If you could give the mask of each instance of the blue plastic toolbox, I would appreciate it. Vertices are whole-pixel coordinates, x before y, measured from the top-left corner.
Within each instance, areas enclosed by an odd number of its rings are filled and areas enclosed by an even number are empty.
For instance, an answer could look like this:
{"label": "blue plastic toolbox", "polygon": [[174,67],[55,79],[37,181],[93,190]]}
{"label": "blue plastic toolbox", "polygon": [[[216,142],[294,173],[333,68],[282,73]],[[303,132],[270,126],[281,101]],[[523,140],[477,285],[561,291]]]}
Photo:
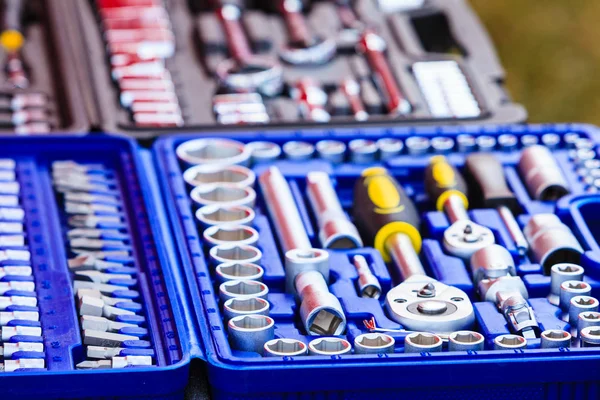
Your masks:
{"label": "blue plastic toolbox", "polygon": [[[573,287],[587,288],[587,295],[600,296],[600,250],[598,244],[598,180],[595,177],[600,166],[596,150],[600,135],[595,127],[585,125],[482,126],[483,127],[322,129],[322,130],[255,131],[161,137],[153,148],[158,176],[190,301],[205,351],[211,392],[215,399],[323,398],[389,399],[402,397],[427,399],[574,399],[599,397],[600,351],[586,338],[600,333],[592,327],[586,330],[585,341],[579,337],[576,323],[562,310],[554,288],[551,287],[550,268],[555,264],[572,263],[561,271],[576,273],[580,265],[586,270]],[[304,323],[304,289],[300,289],[296,274],[295,289],[303,291],[299,298],[286,290],[286,261],[282,250],[290,236],[280,235],[278,226],[292,224],[295,212],[280,212],[277,223],[272,217],[273,204],[265,203],[265,196],[277,196],[289,188],[311,246],[322,247],[317,214],[312,211],[307,174],[315,171],[327,172],[346,215],[362,230],[369,221],[355,221],[357,179],[376,179],[384,170],[369,167],[383,166],[402,186],[421,218],[421,260],[425,273],[439,282],[462,290],[465,297],[455,296],[449,302],[472,301],[471,321],[460,326],[475,333],[466,333],[467,350],[448,351],[459,335],[416,334],[404,329],[391,312],[386,297],[400,281],[389,272],[372,239],[362,234],[365,245],[351,250],[329,250],[329,290],[340,302],[344,314],[321,330],[338,338],[308,346],[312,354],[306,355],[306,347],[316,337],[306,332],[316,326]],[[424,182],[434,160],[445,160],[462,173],[466,171],[467,158],[473,152],[486,151],[500,161],[509,190],[515,194],[510,209],[515,211],[516,231],[524,230],[530,250],[524,251],[514,235],[515,227],[508,229],[493,198],[470,190],[473,176],[468,176],[469,201],[473,206],[468,215],[473,223],[491,229],[491,240],[505,249],[508,261],[498,257],[487,260],[491,267],[483,281],[469,258],[450,251],[443,242],[449,219],[427,194]],[[507,275],[521,284],[528,300],[506,312],[506,304],[485,297],[485,283],[496,283],[490,273],[504,262],[517,268]],[[363,255],[371,275],[379,282],[379,299],[358,295],[361,288],[355,255]],[[240,259],[261,265],[263,282],[248,284],[239,281],[225,288],[221,282],[238,275],[243,279],[250,274]],[[253,230],[245,228],[236,233],[210,229],[211,222],[240,220]],[[273,185],[266,193],[261,180],[277,166],[288,184]],[[248,166],[256,175],[256,183],[247,172],[213,166],[223,160]],[[263,300],[232,303],[229,296],[254,296],[268,299],[269,318],[261,307]],[[264,337],[246,336],[251,346],[237,335],[245,329],[266,332],[274,326]],[[373,150],[376,140],[390,139],[379,144],[396,145],[396,151],[383,157],[383,147]],[[550,162],[539,167],[540,157],[525,156],[525,148],[541,151]],[[550,238],[535,234],[540,226],[552,221],[554,231]],[[434,301],[419,309],[419,313],[438,313],[440,304]],[[329,149],[347,149],[334,159],[324,145],[311,146],[328,139]],[[224,259],[238,265],[227,270],[214,265]],[[430,285],[411,292],[427,298]],[[383,195],[379,199],[383,210],[393,196]],[[233,202],[232,208],[222,209],[212,203]],[[569,344],[549,345],[573,335]],[[286,339],[255,347],[269,338]],[[207,163],[183,174],[194,163]],[[273,144],[286,147],[280,156]],[[441,181],[448,171],[432,175]],[[599,314],[588,314],[591,326]],[[419,330],[429,332],[436,322]],[[527,328],[528,317],[538,321]],[[578,299],[588,305],[598,300]],[[518,327],[518,337],[507,336]],[[226,242],[253,243],[255,247]],[[255,186],[256,199],[247,186]],[[345,317],[346,330],[338,330]],[[470,343],[482,339],[477,349]],[[407,302],[397,297],[391,302]],[[377,333],[365,339],[360,335]],[[337,231],[349,235],[350,229]]]}
{"label": "blue plastic toolbox", "polygon": [[[139,149],[134,141],[119,138],[94,136],[78,138],[56,136],[40,138],[2,138],[0,145],[0,197],[2,201],[0,228],[2,240],[1,259],[2,349],[0,383],[2,399],[82,398],[181,398],[188,378],[189,363],[195,341],[189,335],[191,320],[184,317],[181,294],[183,290],[168,231],[149,152]],[[101,353],[107,345],[122,348],[111,355],[85,360],[93,346]],[[88,304],[100,311],[84,317],[83,307]],[[118,365],[132,368],[112,369]]]}

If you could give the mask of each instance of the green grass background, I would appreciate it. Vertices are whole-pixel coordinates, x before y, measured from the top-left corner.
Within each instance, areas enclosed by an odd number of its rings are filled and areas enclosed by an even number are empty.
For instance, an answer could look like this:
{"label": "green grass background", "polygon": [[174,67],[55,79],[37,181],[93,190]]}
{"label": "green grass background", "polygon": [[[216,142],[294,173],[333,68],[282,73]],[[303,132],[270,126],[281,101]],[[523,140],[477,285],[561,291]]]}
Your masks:
{"label": "green grass background", "polygon": [[530,122],[586,122],[600,125],[600,0],[470,0],[471,5],[479,15],[491,35],[507,74],[507,86],[514,100],[524,105],[528,111]]}

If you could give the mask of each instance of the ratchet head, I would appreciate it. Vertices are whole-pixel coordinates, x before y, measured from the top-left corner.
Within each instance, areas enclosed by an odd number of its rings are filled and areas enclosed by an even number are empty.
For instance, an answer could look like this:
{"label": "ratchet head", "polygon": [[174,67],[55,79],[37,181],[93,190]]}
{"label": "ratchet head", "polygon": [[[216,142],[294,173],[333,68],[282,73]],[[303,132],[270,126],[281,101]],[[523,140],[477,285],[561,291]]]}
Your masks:
{"label": "ratchet head", "polygon": [[412,275],[401,284],[389,291],[386,297],[386,305],[392,319],[403,325],[405,329],[424,332],[449,333],[470,328],[474,322],[474,311],[468,296],[462,290],[442,283],[423,275]]}
{"label": "ratchet head", "polygon": [[493,233],[489,228],[479,225],[469,220],[459,219],[444,232],[444,247],[450,254],[464,259],[468,259],[477,251],[494,244],[495,240]]}

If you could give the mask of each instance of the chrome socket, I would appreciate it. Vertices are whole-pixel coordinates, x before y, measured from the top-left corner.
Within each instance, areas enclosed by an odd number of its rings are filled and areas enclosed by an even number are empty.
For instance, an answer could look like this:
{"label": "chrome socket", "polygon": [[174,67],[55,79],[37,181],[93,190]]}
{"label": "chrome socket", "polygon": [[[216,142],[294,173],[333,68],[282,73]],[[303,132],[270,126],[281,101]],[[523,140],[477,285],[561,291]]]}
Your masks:
{"label": "chrome socket", "polygon": [[510,350],[523,349],[527,347],[527,340],[522,336],[511,334],[498,335],[494,340],[494,350]]}
{"label": "chrome socket", "polygon": [[430,140],[424,137],[413,136],[405,139],[405,144],[408,154],[413,155],[422,155],[428,153],[431,147]]}
{"label": "chrome socket", "polygon": [[255,182],[256,177],[253,171],[246,167],[237,165],[222,165],[208,164],[206,165],[196,165],[189,168],[183,173],[183,178],[186,183],[193,187],[207,185],[214,185],[227,184],[233,187],[242,188],[253,186]]}
{"label": "chrome socket", "polygon": [[201,139],[189,140],[179,145],[176,149],[176,154],[181,161],[188,165],[209,164],[242,165],[247,165],[250,158],[250,151],[243,143],[229,139],[215,138],[203,138]]}
{"label": "chrome socket", "polygon": [[544,201],[554,201],[568,194],[570,191],[568,184],[564,177],[561,169],[548,148],[538,145],[534,145],[524,149],[521,154],[518,167],[525,184],[534,199]]}
{"label": "chrome socket", "polygon": [[345,143],[340,141],[334,140],[322,140],[316,143],[316,148],[317,154],[319,158],[330,162],[333,164],[339,164],[344,162],[346,150],[347,148]]}
{"label": "chrome socket", "polygon": [[357,255],[353,257],[353,264],[357,271],[358,277],[357,281],[358,293],[363,298],[368,298],[379,299],[381,295],[382,289],[377,277],[371,272],[367,260],[362,255]]}
{"label": "chrome socket", "polygon": [[450,334],[448,340],[448,351],[480,351],[484,350],[484,343],[485,339],[483,335],[477,332],[471,331],[458,331]]}
{"label": "chrome socket", "polygon": [[598,312],[599,303],[597,299],[593,297],[589,296],[576,296],[571,298],[568,312],[569,316],[569,323],[572,327],[576,327],[578,322],[578,318],[581,313],[592,312]]}
{"label": "chrome socket", "polygon": [[266,299],[255,297],[249,298],[231,298],[224,302],[223,307],[223,316],[226,321],[238,316],[253,315],[262,315],[269,316],[270,305]]}
{"label": "chrome socket", "polygon": [[363,247],[363,243],[359,233],[356,227],[347,217],[343,210],[331,181],[330,176],[325,172],[314,171],[308,173],[306,177],[307,183],[307,191],[310,204],[319,225],[319,237],[322,247],[326,249],[350,249]]}
{"label": "chrome socket", "polygon": [[477,149],[477,145],[475,137],[471,135],[465,134],[459,134],[456,139],[457,143],[458,151],[464,153],[475,151]]}
{"label": "chrome socket", "polygon": [[387,334],[379,333],[365,333],[356,337],[354,341],[354,350],[355,354],[377,354],[394,353],[395,339]]}
{"label": "chrome socket", "polygon": [[216,184],[214,185],[196,186],[190,193],[191,198],[199,207],[210,205],[244,206],[254,207],[256,197],[256,193],[253,188],[249,187],[242,188],[238,187],[234,184]]}
{"label": "chrome socket", "polygon": [[253,209],[247,206],[237,205],[230,205],[212,204],[201,207],[197,210],[195,215],[197,220],[205,227],[222,224],[249,225],[254,221],[255,213]]}
{"label": "chrome socket", "polygon": [[346,340],[342,338],[332,337],[321,337],[310,341],[308,347],[309,355],[316,356],[334,356],[346,354],[350,353],[352,349],[352,345]]}
{"label": "chrome socket", "polygon": [[561,140],[559,135],[557,134],[552,133],[549,133],[542,135],[541,140],[542,144],[548,148],[552,150],[558,148],[560,145]]}
{"label": "chrome socket", "polygon": [[252,163],[253,165],[261,163],[270,163],[276,161],[280,157],[282,152],[281,147],[277,144],[272,142],[262,141],[254,141],[256,142],[251,142],[246,145],[247,148],[250,149]]}
{"label": "chrome socket", "polygon": [[494,150],[496,146],[497,142],[495,138],[491,136],[485,135],[481,135],[483,136],[479,136],[475,139],[476,145],[481,152],[489,152]]}
{"label": "chrome socket", "polygon": [[265,344],[274,338],[274,320],[268,316],[260,315],[247,315],[243,316],[238,316],[233,318],[228,321],[229,340],[232,348],[236,350],[252,352],[263,354]]}
{"label": "chrome socket", "polygon": [[337,297],[330,293],[326,282],[322,274],[318,271],[313,270],[302,272],[296,276],[295,287],[301,302],[299,314],[308,335],[331,336],[340,335],[345,331],[346,325],[346,319],[341,305]]}
{"label": "chrome socket", "polygon": [[377,140],[376,144],[378,148],[380,160],[385,161],[397,156],[401,154],[404,148],[404,143],[400,139],[388,138],[382,138]]}
{"label": "chrome socket", "polygon": [[257,243],[259,238],[259,234],[253,227],[242,225],[237,225],[224,224],[220,225],[214,225],[204,230],[203,235],[204,242],[210,246],[215,246],[227,244],[248,245],[253,245]]}
{"label": "chrome socket", "polygon": [[541,333],[541,348],[569,348],[571,345],[571,341],[572,337],[570,333],[565,331],[559,330],[546,330]]}
{"label": "chrome socket", "polygon": [[517,149],[519,144],[518,138],[515,135],[511,134],[503,134],[498,137],[497,142],[501,150],[504,151],[508,152],[513,151]]}
{"label": "chrome socket", "polygon": [[348,147],[350,151],[350,158],[351,162],[358,164],[367,164],[375,162],[377,158],[378,147],[374,141],[366,139],[354,139],[349,142]]}
{"label": "chrome socket", "polygon": [[449,153],[454,149],[455,143],[453,139],[448,137],[435,137],[431,139],[431,146],[434,153],[441,154],[445,154]]}
{"label": "chrome socket", "polygon": [[571,299],[577,296],[589,296],[591,293],[591,287],[588,283],[581,281],[563,281],[560,287],[561,290],[560,295],[559,306],[564,312],[568,312],[571,303]]}
{"label": "chrome socket", "polygon": [[559,304],[561,289],[561,284],[566,281],[583,281],[584,269],[580,265],[569,263],[559,263],[561,264],[556,264],[551,267],[551,290],[549,300],[552,304],[557,305]]}
{"label": "chrome socket", "polygon": [[215,274],[219,282],[223,282],[233,280],[244,280],[261,281],[264,274],[264,269],[259,265],[251,263],[225,263],[218,265],[215,269]]}
{"label": "chrome socket", "polygon": [[307,160],[312,158],[315,152],[315,147],[311,143],[299,141],[288,141],[283,146],[283,152],[286,158],[287,159],[293,161],[300,161]]}
{"label": "chrome socket", "polygon": [[521,137],[521,143],[524,148],[536,145],[539,143],[539,139],[536,135],[530,134],[526,134],[522,136]]}
{"label": "chrome socket", "polygon": [[541,264],[546,274],[549,274],[552,266],[556,264],[567,263],[571,263],[580,264],[581,256],[584,250],[583,249],[569,227],[562,223],[556,215],[552,214],[538,214],[531,217],[524,229],[524,233],[530,245],[535,260]]}
{"label": "chrome socket", "polygon": [[320,249],[296,249],[286,252],[285,257],[286,287],[286,292],[296,294],[296,277],[301,273],[307,271],[318,271],[323,277],[325,282],[329,282],[329,275],[330,271],[329,266],[329,254],[326,250]]}
{"label": "chrome socket", "polygon": [[230,299],[234,298],[238,299],[259,298],[266,299],[269,291],[268,287],[263,282],[243,280],[239,280],[235,281],[227,281],[222,283],[219,287],[219,293],[221,301],[225,302]]}
{"label": "chrome socket", "polygon": [[264,355],[268,357],[286,357],[303,356],[307,354],[307,345],[303,342],[299,340],[295,339],[290,339],[281,338],[277,339],[273,339],[269,341],[264,344]]}
{"label": "chrome socket", "polygon": [[225,245],[220,245],[212,247],[209,251],[210,260],[215,265],[232,262],[237,263],[252,263],[259,264],[262,257],[262,252],[256,247],[248,245],[227,244]]}
{"label": "chrome socket", "polygon": [[404,348],[405,353],[441,352],[443,343],[442,339],[437,335],[431,333],[423,332],[413,332],[405,337]]}
{"label": "chrome socket", "polygon": [[589,326],[584,328],[579,332],[580,342],[581,347],[600,347],[600,327],[594,326]]}
{"label": "chrome socket", "polygon": [[513,258],[506,248],[496,244],[487,246],[475,252],[470,259],[470,263],[474,284],[477,285],[484,279],[492,279],[516,275],[516,269]]}
{"label": "chrome socket", "polygon": [[579,332],[585,328],[589,326],[600,326],[600,312],[584,312],[579,314],[578,318],[577,327],[577,331]]}

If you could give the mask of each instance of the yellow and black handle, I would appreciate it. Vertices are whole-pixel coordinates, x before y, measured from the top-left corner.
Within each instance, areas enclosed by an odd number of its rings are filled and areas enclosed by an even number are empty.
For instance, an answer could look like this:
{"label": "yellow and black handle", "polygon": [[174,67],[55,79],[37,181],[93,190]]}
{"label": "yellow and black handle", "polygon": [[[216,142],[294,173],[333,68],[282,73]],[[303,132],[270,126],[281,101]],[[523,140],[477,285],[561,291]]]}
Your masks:
{"label": "yellow and black handle", "polygon": [[448,163],[446,157],[441,156],[435,156],[430,159],[430,163],[426,169],[424,178],[425,190],[431,200],[435,205],[436,210],[440,211],[444,211],[444,205],[447,199],[452,196],[456,196],[461,199],[465,210],[468,209],[468,195],[466,182],[457,169]]}
{"label": "yellow and black handle", "polygon": [[0,34],[0,44],[6,51],[10,53],[19,51],[23,45],[25,41],[22,25],[23,16],[25,7],[25,0],[2,0],[2,31]]}
{"label": "yellow and black handle", "polygon": [[385,168],[373,167],[365,170],[355,184],[354,193],[353,216],[358,227],[367,243],[371,243],[382,255],[386,262],[390,262],[390,256],[387,251],[385,243],[390,236],[396,234],[404,234],[409,237],[416,252],[420,252],[422,239],[419,230],[420,221],[418,212],[414,204],[397,181],[391,176]]}

